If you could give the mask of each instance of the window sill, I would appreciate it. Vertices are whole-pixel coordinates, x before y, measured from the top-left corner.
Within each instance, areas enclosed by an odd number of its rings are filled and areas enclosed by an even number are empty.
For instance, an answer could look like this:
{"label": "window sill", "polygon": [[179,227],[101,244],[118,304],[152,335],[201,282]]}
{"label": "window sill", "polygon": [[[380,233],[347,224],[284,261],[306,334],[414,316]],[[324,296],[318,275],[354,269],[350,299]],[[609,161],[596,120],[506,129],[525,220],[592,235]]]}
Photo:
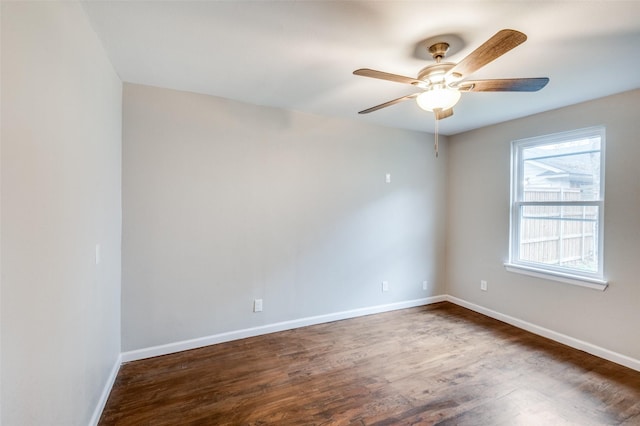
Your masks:
{"label": "window sill", "polygon": [[550,271],[527,266],[505,263],[504,266],[507,271],[536,277],[556,281],[603,291],[607,288],[609,282],[593,278],[590,278]]}

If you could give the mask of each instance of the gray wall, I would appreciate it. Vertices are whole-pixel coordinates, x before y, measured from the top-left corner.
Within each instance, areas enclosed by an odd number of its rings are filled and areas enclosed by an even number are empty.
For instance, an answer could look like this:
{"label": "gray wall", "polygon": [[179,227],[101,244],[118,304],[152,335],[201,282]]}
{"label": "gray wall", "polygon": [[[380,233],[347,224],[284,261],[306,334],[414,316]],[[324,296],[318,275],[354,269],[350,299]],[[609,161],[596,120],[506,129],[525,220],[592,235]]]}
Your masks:
{"label": "gray wall", "polygon": [[[123,126],[123,261],[122,336],[125,351],[284,321],[443,294],[444,236],[446,139],[439,159],[434,159],[430,135],[251,105],[203,95],[125,84]],[[264,299],[264,312],[252,313],[253,298]],[[381,281],[390,281],[390,292],[381,292]],[[391,173],[391,184],[385,183],[385,173]],[[422,290],[423,279],[430,283],[427,291]]]}
{"label": "gray wall", "polygon": [[[640,168],[638,164],[640,153],[638,112],[640,108],[640,90],[629,92],[457,135],[450,138],[447,179],[449,184],[447,250],[447,289],[450,294],[465,300],[636,359],[640,359],[640,335],[638,329],[640,322]],[[606,125],[606,175],[604,225],[604,273],[611,286],[604,292],[504,271],[503,263],[508,259],[510,182],[510,140],[587,127],[595,125]],[[480,279],[488,280],[489,292],[480,292]]]}
{"label": "gray wall", "polygon": [[[120,353],[121,107],[122,86],[89,24],[81,5],[74,2],[2,2],[2,57],[1,80],[2,93],[1,224],[2,231],[1,250],[2,277],[1,286],[1,393],[3,425],[87,425]],[[95,244],[101,244],[101,264],[95,265]]]}

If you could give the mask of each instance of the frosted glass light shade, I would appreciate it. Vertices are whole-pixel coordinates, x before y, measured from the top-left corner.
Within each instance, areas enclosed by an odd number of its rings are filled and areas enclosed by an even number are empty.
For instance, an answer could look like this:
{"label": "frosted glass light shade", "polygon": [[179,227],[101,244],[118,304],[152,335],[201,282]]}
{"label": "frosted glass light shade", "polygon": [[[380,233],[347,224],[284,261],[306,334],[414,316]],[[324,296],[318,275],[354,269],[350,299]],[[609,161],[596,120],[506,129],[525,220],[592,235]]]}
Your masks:
{"label": "frosted glass light shade", "polygon": [[462,94],[457,90],[450,89],[444,86],[435,86],[420,94],[416,99],[416,101],[419,107],[427,111],[432,111],[435,109],[440,109],[445,110],[454,106],[459,100]]}

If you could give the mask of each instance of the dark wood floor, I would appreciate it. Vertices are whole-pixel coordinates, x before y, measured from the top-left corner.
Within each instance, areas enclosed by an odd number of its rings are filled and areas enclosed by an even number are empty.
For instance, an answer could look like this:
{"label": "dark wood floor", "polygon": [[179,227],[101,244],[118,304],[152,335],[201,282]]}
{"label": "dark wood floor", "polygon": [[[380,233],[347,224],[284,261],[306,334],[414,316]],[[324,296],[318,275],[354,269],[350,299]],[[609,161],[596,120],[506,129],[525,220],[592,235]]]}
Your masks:
{"label": "dark wood floor", "polygon": [[340,321],[252,338],[125,364],[121,369],[99,425],[433,425],[640,425],[640,373],[529,333],[449,303],[445,303]]}

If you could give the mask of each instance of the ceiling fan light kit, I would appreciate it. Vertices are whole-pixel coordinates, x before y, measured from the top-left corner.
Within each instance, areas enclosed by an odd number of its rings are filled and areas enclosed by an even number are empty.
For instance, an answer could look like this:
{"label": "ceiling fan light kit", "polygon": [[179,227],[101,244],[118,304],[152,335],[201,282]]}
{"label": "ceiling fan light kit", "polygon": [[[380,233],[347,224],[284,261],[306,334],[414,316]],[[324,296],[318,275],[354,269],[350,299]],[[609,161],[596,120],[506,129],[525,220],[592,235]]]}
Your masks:
{"label": "ceiling fan light kit", "polygon": [[432,112],[437,109],[444,110],[450,109],[458,102],[461,97],[460,91],[450,88],[443,84],[439,84],[431,87],[417,96],[416,101],[419,107],[427,111]]}
{"label": "ceiling fan light kit", "polygon": [[419,107],[427,111],[434,112],[434,117],[436,121],[436,139],[435,148],[437,157],[437,121],[453,115],[453,106],[461,99],[461,92],[533,92],[541,89],[550,81],[547,77],[480,80],[470,81],[464,79],[471,74],[524,42],[527,38],[524,33],[510,29],[504,29],[497,33],[458,63],[442,62],[449,48],[449,44],[445,42],[437,42],[428,47],[429,51],[436,63],[423,68],[418,74],[417,78],[413,78],[365,68],[356,70],[352,73],[357,75],[412,85],[422,91],[395,99],[359,112],[359,114],[366,114],[401,102],[410,99],[415,99]]}

